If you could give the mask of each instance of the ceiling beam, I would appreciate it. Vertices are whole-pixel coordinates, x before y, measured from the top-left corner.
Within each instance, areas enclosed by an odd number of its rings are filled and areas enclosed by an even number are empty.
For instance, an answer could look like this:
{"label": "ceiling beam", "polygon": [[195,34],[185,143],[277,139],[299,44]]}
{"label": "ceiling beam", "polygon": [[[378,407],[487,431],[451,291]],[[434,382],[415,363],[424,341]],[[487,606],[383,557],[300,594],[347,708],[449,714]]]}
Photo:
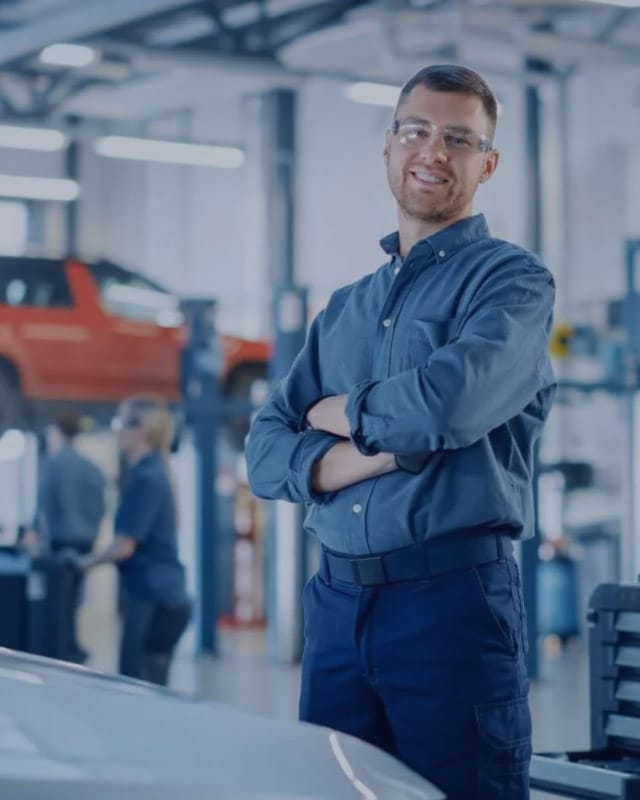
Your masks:
{"label": "ceiling beam", "polygon": [[[300,8],[275,16],[259,20],[236,30],[243,38],[249,52],[254,49],[261,49],[265,52],[274,52],[288,43],[328,25],[336,23],[356,7],[368,4],[371,0],[325,0],[312,5],[306,5]],[[254,38],[259,47],[252,48],[251,43]],[[264,46],[260,47],[261,39]]]}
{"label": "ceiling beam", "polygon": [[462,32],[490,41],[513,42],[525,55],[548,60],[557,65],[567,62],[576,63],[595,62],[599,63],[632,64],[640,62],[640,47],[590,39],[582,39],[557,32],[548,32],[530,29],[523,24],[519,26],[515,25],[513,16],[509,19],[509,14],[500,9],[487,7],[475,7],[464,11]]}
{"label": "ceiling beam", "polygon": [[632,16],[632,10],[628,8],[621,9],[619,8],[613,10],[609,21],[608,22],[593,40],[594,42],[601,43],[609,41],[611,36],[619,30],[627,20],[630,20]]}
{"label": "ceiling beam", "polygon": [[[161,74],[184,74],[193,71],[210,75],[212,80],[219,80],[225,73],[239,77],[252,77],[273,87],[296,88],[305,80],[316,77],[346,81],[379,81],[399,85],[406,77],[403,73],[395,74],[397,70],[384,70],[375,76],[358,70],[331,66],[305,69],[287,66],[270,57],[212,53],[206,54],[196,50],[182,49],[178,52],[155,50],[136,45],[104,40],[98,46],[130,61],[138,72]],[[491,74],[516,79],[527,79],[536,84],[546,84],[550,78],[521,68],[515,69],[491,66],[484,70]]]}
{"label": "ceiling beam", "polygon": [[103,34],[115,28],[152,16],[193,4],[193,0],[84,0],[83,3],[55,13],[45,14],[39,19],[28,24],[0,33],[0,65],[8,65],[32,56],[51,43],[59,41],[71,41]]}
{"label": "ceiling beam", "polygon": [[526,34],[525,40],[527,51],[532,55],[553,61],[558,58],[579,61],[607,62],[619,64],[624,63],[640,63],[640,48],[631,46],[577,39],[555,33],[531,32]]}

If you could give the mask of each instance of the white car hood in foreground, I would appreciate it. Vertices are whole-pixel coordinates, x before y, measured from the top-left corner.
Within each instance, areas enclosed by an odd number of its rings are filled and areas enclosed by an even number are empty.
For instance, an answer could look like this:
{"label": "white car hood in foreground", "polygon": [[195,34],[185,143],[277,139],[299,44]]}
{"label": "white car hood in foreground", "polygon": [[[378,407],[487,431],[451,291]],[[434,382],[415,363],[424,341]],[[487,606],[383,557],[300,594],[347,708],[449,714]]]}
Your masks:
{"label": "white car hood in foreground", "polygon": [[267,800],[442,800],[445,795],[389,755],[357,739],[316,726],[255,716],[222,704],[198,701],[149,685],[112,676],[102,675],[74,666],[0,649],[0,797],[12,800],[74,800],[82,798],[130,800],[206,800]]}

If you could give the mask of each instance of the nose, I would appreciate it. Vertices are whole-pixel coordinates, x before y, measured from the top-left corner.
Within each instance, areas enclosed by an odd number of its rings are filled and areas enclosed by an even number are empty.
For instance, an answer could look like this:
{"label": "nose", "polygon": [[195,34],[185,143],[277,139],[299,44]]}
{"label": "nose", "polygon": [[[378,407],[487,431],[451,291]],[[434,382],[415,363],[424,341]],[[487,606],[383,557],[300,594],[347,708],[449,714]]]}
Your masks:
{"label": "nose", "polygon": [[448,155],[441,132],[433,132],[429,139],[421,144],[419,151],[419,155],[426,163],[445,162],[448,160]]}

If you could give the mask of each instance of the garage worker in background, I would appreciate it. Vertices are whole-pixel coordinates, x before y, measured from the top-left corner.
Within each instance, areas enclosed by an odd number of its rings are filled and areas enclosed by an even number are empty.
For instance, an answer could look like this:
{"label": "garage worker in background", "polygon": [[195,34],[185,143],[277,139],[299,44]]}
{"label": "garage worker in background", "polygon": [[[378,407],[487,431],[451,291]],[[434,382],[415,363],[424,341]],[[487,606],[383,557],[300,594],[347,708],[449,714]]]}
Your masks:
{"label": "garage worker in background", "polygon": [[[81,419],[76,413],[61,413],[46,429],[47,455],[40,466],[37,508],[33,530],[25,534],[23,544],[33,553],[48,550],[54,554],[66,553],[84,555],[90,552],[94,546],[105,511],[105,479],[99,468],[90,460],[77,451],[74,442],[81,429]],[[69,640],[65,659],[83,664],[88,659],[88,652],[79,645],[77,638],[75,615],[82,593],[82,584],[79,578],[75,584],[72,605],[74,618],[68,626]]]}
{"label": "garage worker in background", "polygon": [[176,505],[167,456],[173,437],[173,420],[165,402],[156,398],[137,397],[123,401],[114,424],[120,448],[130,467],[115,517],[113,542],[104,550],[81,559],[77,566],[85,571],[101,564],[112,563],[118,565],[126,597],[119,664],[121,674],[166,685],[173,651],[189,620],[190,606],[186,590],[184,569],[178,558],[176,534],[177,524]]}
{"label": "garage worker in background", "polygon": [[377,271],[335,292],[311,326],[307,341],[288,374],[253,421],[247,448],[250,483],[256,495],[311,504],[305,526],[319,537],[323,547],[320,571],[306,585],[304,595],[305,631],[300,708],[300,718],[355,735],[389,751],[441,788],[450,800],[522,800],[527,797],[531,742],[523,600],[512,540],[530,537],[534,527],[532,488],[533,450],[556,388],[547,352],[554,296],[554,279],[536,256],[519,247],[491,237],[484,217],[471,212],[475,189],[493,176],[500,158],[493,145],[497,114],[495,96],[480,75],[463,67],[444,65],[423,68],[404,85],[383,149],[388,181],[397,204],[398,230],[380,241],[388,260]]}

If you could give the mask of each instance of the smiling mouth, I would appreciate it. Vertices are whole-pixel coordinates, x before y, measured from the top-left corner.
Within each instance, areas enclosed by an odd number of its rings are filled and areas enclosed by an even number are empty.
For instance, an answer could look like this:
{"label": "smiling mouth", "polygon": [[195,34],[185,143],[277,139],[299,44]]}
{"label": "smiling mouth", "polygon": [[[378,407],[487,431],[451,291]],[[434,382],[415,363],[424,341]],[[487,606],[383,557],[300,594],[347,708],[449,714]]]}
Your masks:
{"label": "smiling mouth", "polygon": [[410,173],[413,178],[419,183],[425,186],[436,187],[448,183],[448,179],[430,173],[416,170],[417,171],[412,170]]}

